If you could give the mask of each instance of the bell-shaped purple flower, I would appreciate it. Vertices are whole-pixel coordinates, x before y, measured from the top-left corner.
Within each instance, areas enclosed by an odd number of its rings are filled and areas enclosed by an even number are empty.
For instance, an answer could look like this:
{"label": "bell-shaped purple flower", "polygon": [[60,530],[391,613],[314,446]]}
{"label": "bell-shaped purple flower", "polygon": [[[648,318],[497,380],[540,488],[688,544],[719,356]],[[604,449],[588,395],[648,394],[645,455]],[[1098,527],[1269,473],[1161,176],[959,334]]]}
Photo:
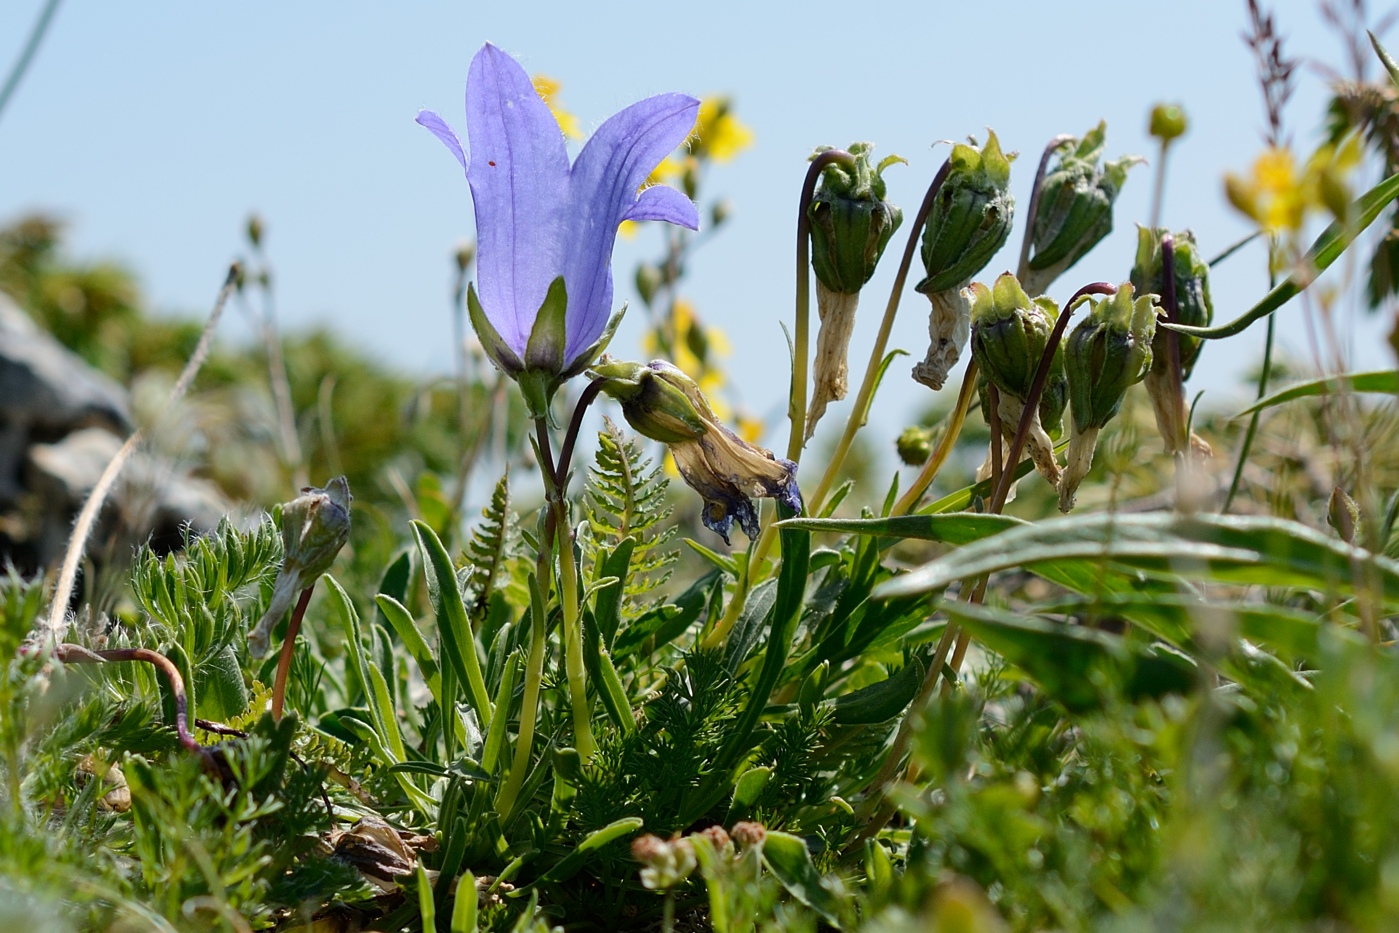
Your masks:
{"label": "bell-shaped purple flower", "polygon": [[534,415],[543,414],[556,386],[582,371],[601,352],[617,321],[611,314],[613,291],[611,256],[618,226],[624,220],[660,220],[698,229],[696,205],[680,191],[664,186],[642,187],[656,166],[688,137],[695,124],[700,101],[682,94],[662,94],[634,104],[603,122],[570,166],[562,130],[521,66],[501,50],[488,43],[473,57],[467,81],[466,104],[470,160],[453,130],[437,114],[422,110],[416,119],[446,144],[466,171],[474,203],[478,243],[479,294],[470,288],[468,298],[473,327],[496,365],[520,382]]}

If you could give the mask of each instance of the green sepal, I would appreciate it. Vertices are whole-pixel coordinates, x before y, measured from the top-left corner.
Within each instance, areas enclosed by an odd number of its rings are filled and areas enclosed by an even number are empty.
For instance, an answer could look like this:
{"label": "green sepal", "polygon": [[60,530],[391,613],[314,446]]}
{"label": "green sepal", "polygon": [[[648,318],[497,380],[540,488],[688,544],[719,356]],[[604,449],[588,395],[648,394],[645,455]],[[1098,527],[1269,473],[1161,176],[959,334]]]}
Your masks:
{"label": "green sepal", "polygon": [[537,312],[525,350],[525,368],[530,369],[541,369],[556,376],[563,371],[567,336],[566,315],[568,302],[565,282],[562,276],[558,276],[550,284],[543,302]]}
{"label": "green sepal", "polygon": [[1003,153],[994,132],[989,132],[986,145],[980,150],[964,144],[955,145],[949,160],[948,174],[937,194],[923,231],[921,253],[927,276],[915,287],[921,293],[928,294],[963,287],[985,266],[1006,241],[1011,231],[1015,202],[1009,191],[1010,158]]}
{"label": "green sepal", "polygon": [[474,283],[468,283],[467,296],[468,312],[471,323],[487,355],[498,368],[512,378],[516,378],[524,368],[524,364],[491,324],[480,303],[474,288]]}

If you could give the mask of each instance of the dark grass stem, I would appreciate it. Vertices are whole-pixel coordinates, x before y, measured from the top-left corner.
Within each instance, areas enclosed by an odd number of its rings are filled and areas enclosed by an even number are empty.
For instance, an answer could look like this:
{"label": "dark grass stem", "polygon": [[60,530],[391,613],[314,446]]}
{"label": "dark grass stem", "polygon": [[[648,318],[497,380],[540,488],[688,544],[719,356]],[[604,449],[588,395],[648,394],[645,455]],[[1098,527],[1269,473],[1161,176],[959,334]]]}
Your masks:
{"label": "dark grass stem", "polygon": [[1056,350],[1062,339],[1074,310],[1079,303],[1092,295],[1113,295],[1118,290],[1116,286],[1106,282],[1097,282],[1081,287],[1071,298],[1061,311],[1050,334],[1026,398],[1024,409],[1006,457],[1000,483],[995,486],[988,512],[999,513],[1003,508],[1013,480],[1016,466],[1023,451],[1030,425],[1036,415]]}
{"label": "dark grass stem", "polygon": [[[1229,489],[1224,502],[1219,513],[1227,515],[1240,488],[1243,474],[1259,424],[1261,411],[1254,411],[1251,416],[1246,429]],[[1270,378],[1275,335],[1275,317],[1271,314],[1268,318],[1263,360],[1258,382],[1257,399],[1262,400],[1266,395]]]}
{"label": "dark grass stem", "polygon": [[786,457],[798,463],[804,446],[809,374],[810,313],[810,224],[809,211],[818,179],[826,167],[838,163],[853,169],[856,160],[848,151],[833,149],[816,154],[812,159],[801,190],[796,231],[797,246],[796,265],[796,300],[793,345],[793,367],[790,391],[789,414],[791,429]]}

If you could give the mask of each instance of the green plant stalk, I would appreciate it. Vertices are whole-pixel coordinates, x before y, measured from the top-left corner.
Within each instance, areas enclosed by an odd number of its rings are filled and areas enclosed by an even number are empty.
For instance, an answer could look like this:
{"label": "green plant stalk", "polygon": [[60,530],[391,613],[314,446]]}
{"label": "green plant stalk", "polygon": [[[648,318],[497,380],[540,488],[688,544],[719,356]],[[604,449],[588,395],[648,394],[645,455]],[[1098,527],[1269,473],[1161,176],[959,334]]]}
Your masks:
{"label": "green plant stalk", "polygon": [[854,436],[867,420],[867,414],[908,273],[928,215],[939,191],[950,172],[950,161],[945,161],[930,185],[911,226],[909,235],[863,379],[840,440],[810,502],[807,514],[819,514],[821,506],[835,481],[853,442]]}
{"label": "green plant stalk", "polygon": [[[1253,412],[1244,436],[1239,455],[1226,498],[1220,510],[1220,514],[1227,514],[1240,487],[1244,468],[1251,451],[1262,411],[1260,409]],[[1258,399],[1262,400],[1266,394],[1270,377],[1275,335],[1275,318],[1270,315],[1267,324],[1264,354],[1258,385]]]}
{"label": "green plant stalk", "polygon": [[969,359],[955,406],[949,418],[948,426],[943,438],[914,481],[893,507],[890,515],[897,516],[904,515],[916,508],[921,497],[933,481],[955,446],[965,422],[974,392],[978,370],[975,360]]}
{"label": "green plant stalk", "polygon": [[571,419],[557,466],[553,461],[547,423],[542,417],[535,420],[536,437],[539,450],[541,470],[546,486],[546,496],[552,516],[553,541],[541,541],[541,552],[547,552],[556,545],[558,556],[558,594],[562,613],[565,669],[573,715],[576,749],[586,763],[596,751],[596,743],[592,734],[583,651],[577,572],[572,553],[572,535],[568,526],[566,492],[567,472],[583,411],[601,388],[596,381],[586,388]]}
{"label": "green plant stalk", "polygon": [[541,584],[536,578],[531,587],[531,638],[525,676],[519,727],[514,751],[507,779],[496,797],[495,807],[502,820],[508,820],[528,770],[533,748],[534,735],[537,725],[540,691],[543,678],[544,657],[547,638],[547,624]]}
{"label": "green plant stalk", "polygon": [[[849,451],[855,434],[864,423],[903,289],[922,230],[935,198],[950,170],[950,162],[945,161],[930,185],[913,223],[865,374],[838,446],[805,510],[808,515],[816,515]],[[739,579],[723,616],[702,643],[702,648],[711,649],[722,645],[743,610],[755,574],[763,565],[777,536],[775,529],[770,523],[763,531]],[[794,420],[793,438],[800,438],[805,426],[797,428]]]}
{"label": "green plant stalk", "polygon": [[855,158],[845,150],[828,150],[813,157],[801,190],[797,223],[796,290],[795,324],[793,342],[793,369],[789,397],[789,417],[791,428],[786,457],[794,462],[799,462],[804,445],[809,375],[810,289],[810,220],[808,214],[816,183],[825,167],[838,162],[854,168]]}

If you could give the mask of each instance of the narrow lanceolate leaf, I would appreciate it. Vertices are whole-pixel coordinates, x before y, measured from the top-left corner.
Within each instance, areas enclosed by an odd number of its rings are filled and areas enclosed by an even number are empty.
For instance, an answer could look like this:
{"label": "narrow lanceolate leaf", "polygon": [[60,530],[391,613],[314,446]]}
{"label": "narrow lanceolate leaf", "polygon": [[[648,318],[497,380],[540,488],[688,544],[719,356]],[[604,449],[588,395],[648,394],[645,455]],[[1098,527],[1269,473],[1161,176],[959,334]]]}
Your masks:
{"label": "narrow lanceolate leaf", "polygon": [[1399,193],[1399,173],[1381,182],[1351,205],[1349,223],[1337,220],[1327,227],[1299,262],[1297,271],[1241,316],[1229,323],[1212,327],[1193,327],[1162,322],[1160,326],[1203,339],[1217,339],[1236,335],[1257,321],[1272,313],[1304,290],[1349,247],[1356,237],[1367,228]]}
{"label": "narrow lanceolate leaf", "polygon": [[434,609],[444,652],[458,677],[467,685],[468,698],[481,723],[489,722],[493,713],[476,650],[474,634],[465,609],[452,562],[436,533],[424,522],[414,521],[412,527],[424,560],[424,572],[428,586],[430,601]]}
{"label": "narrow lanceolate leaf", "polygon": [[1265,517],[1096,514],[1055,519],[1016,528],[967,546],[877,587],[874,596],[884,598],[936,591],[953,582],[981,574],[1051,563],[1061,567],[1077,562],[1091,569],[1112,563],[1157,572],[1174,573],[1191,582],[1203,579],[1239,585],[1294,586],[1341,594],[1354,593],[1357,579],[1368,582],[1387,603],[1399,604],[1399,562],[1352,547],[1295,522]]}
{"label": "narrow lanceolate leaf", "polygon": [[1238,418],[1301,398],[1330,395],[1345,392],[1394,394],[1399,392],[1399,371],[1391,370],[1337,375],[1296,384],[1267,397],[1233,416]]}

